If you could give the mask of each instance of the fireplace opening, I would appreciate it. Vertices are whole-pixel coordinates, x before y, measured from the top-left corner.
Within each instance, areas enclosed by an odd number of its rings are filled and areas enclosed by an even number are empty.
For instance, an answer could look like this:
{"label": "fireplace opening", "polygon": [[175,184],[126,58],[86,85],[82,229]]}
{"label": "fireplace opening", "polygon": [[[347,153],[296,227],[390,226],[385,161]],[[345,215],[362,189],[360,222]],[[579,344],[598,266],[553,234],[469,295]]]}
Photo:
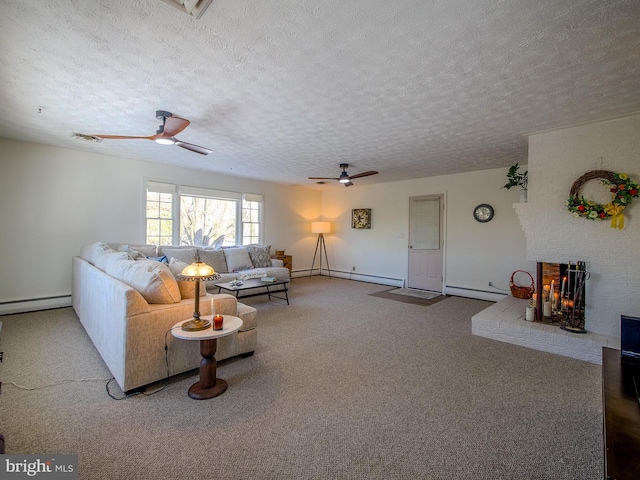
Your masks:
{"label": "fireplace opening", "polygon": [[585,324],[585,283],[589,278],[589,274],[586,270],[585,262],[579,262],[574,263],[570,262],[567,264],[559,263],[537,262],[536,294],[534,294],[535,312],[535,321],[558,326],[564,330],[576,333],[586,333]]}

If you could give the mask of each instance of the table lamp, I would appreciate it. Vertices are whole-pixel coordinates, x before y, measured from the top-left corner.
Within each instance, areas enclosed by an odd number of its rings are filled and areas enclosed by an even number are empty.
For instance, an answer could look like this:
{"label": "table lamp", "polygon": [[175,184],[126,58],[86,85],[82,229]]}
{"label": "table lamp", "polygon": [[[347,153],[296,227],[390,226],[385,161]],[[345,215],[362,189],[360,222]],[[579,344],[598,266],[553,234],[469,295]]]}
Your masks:
{"label": "table lamp", "polygon": [[331,222],[311,222],[311,231],[318,234],[318,238],[315,251],[311,269],[310,276],[312,275],[316,257],[316,256],[320,248],[320,268],[319,272],[322,276],[322,253],[324,249],[324,254],[327,265],[327,269],[329,273],[329,277],[331,277],[330,269],[327,256],[326,250],[326,246],[324,240],[324,233],[330,233],[331,227]]}
{"label": "table lamp", "polygon": [[206,281],[220,278],[220,275],[216,273],[212,267],[200,261],[199,256],[196,254],[196,261],[184,268],[180,274],[176,278],[183,281],[192,281],[196,282],[194,310],[193,319],[183,323],[181,329],[185,331],[196,331],[203,330],[211,326],[211,321],[200,318],[199,306],[200,290],[200,281]]}

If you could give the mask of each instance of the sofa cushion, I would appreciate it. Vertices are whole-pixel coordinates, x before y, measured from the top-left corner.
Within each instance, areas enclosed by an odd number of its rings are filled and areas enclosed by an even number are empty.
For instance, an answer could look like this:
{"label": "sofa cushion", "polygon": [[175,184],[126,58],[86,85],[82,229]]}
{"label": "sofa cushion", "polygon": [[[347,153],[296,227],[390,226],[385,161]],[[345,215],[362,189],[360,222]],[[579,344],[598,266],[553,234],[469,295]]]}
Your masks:
{"label": "sofa cushion", "polygon": [[122,260],[120,261],[108,263],[106,273],[135,289],[143,296],[148,303],[153,304],[167,304],[180,302],[181,298],[180,291],[176,280],[166,264],[151,260],[140,260],[136,261],[128,260]]}
{"label": "sofa cushion", "polygon": [[256,308],[247,305],[240,302],[238,302],[237,307],[237,316],[243,320],[243,324],[238,331],[245,331],[257,328],[257,312]]}
{"label": "sofa cushion", "polygon": [[254,268],[263,268],[270,267],[271,265],[270,249],[271,245],[249,245],[247,248],[250,258]]}
{"label": "sofa cushion", "polygon": [[[195,298],[196,285],[200,285],[200,296],[204,296],[207,294],[206,289],[205,282],[201,281],[200,282],[179,280],[176,278],[180,293],[182,299]],[[188,264],[172,257],[169,263],[169,268],[174,277],[177,277]]]}
{"label": "sofa cushion", "polygon": [[196,247],[184,246],[158,246],[158,255],[165,255],[168,259],[175,258],[185,263],[190,264],[195,261],[196,251]]}
{"label": "sofa cushion", "polygon": [[253,268],[253,265],[249,256],[247,248],[243,247],[233,248],[223,249],[227,266],[229,272],[237,272],[239,271]]}
{"label": "sofa cushion", "polygon": [[214,249],[206,248],[199,250],[200,260],[205,263],[212,267],[218,273],[227,273],[229,272],[225,257],[225,252],[221,249]]}
{"label": "sofa cushion", "polygon": [[94,265],[98,257],[107,252],[113,251],[108,245],[102,242],[95,242],[83,246],[80,252],[80,257]]}

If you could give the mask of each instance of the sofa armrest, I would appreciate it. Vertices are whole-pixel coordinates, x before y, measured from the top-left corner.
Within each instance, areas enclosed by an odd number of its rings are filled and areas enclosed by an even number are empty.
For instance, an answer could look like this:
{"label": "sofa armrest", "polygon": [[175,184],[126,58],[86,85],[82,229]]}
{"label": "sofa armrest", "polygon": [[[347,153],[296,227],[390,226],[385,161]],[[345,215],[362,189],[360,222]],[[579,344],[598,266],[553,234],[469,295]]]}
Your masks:
{"label": "sofa armrest", "polygon": [[275,267],[280,268],[284,267],[284,263],[283,260],[279,259],[271,259],[271,267]]}

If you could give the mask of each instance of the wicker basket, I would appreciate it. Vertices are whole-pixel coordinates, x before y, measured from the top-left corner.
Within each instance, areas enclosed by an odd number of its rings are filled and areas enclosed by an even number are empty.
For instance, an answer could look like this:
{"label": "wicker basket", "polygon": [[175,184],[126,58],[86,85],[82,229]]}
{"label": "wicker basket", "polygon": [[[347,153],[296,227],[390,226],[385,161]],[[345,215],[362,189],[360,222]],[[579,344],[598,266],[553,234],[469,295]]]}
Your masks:
{"label": "wicker basket", "polygon": [[[517,270],[512,273],[510,280],[510,286],[511,292],[513,297],[523,299],[530,299],[535,291],[535,285],[534,280],[530,273],[522,270]],[[516,285],[514,281],[514,276],[518,273],[523,273],[529,276],[531,282],[529,286],[522,286]]]}

